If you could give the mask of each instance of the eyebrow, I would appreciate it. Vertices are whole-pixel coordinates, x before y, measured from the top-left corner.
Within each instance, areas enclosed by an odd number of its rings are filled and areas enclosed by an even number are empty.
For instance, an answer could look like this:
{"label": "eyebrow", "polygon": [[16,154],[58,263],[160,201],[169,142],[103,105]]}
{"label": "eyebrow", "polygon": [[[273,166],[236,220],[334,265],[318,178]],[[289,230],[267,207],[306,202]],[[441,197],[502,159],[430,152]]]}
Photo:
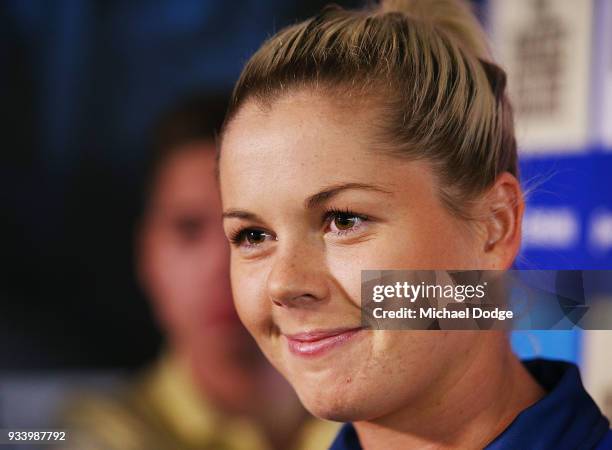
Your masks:
{"label": "eyebrow", "polygon": [[255,214],[247,211],[236,209],[230,209],[222,213],[222,219],[229,218],[235,218],[247,220],[258,221],[262,220]]}
{"label": "eyebrow", "polygon": [[309,197],[305,200],[304,204],[307,209],[313,209],[336,196],[343,191],[356,189],[380,192],[386,194],[391,194],[393,193],[379,186],[361,183],[356,183],[344,183],[330,186],[319,192]]}
{"label": "eyebrow", "polygon": [[[351,182],[353,183],[346,183],[338,184],[327,187],[321,191],[310,196],[304,201],[304,204],[307,209],[313,209],[328,201],[342,192],[348,190],[356,190],[354,189],[373,191],[389,195],[393,193],[379,186],[368,184]],[[229,209],[222,214],[223,219],[228,218],[234,218],[262,222],[261,218],[257,215],[246,210],[234,209]]]}

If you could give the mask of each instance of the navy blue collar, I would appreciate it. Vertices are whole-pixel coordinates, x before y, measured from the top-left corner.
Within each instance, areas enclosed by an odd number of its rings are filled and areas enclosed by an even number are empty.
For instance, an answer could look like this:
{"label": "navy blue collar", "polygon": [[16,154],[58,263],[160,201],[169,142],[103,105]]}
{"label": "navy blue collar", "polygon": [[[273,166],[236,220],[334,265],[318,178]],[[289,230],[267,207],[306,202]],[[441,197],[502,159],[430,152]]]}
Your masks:
{"label": "navy blue collar", "polygon": [[[522,362],[532,375],[548,392],[546,396],[521,412],[502,434],[487,446],[485,450],[538,449],[573,450],[590,449],[607,450],[612,449],[612,433],[609,429],[609,422],[602,414],[583,386],[578,369],[573,363],[536,359]],[[357,434],[351,422],[343,425],[329,450],[362,450]]]}

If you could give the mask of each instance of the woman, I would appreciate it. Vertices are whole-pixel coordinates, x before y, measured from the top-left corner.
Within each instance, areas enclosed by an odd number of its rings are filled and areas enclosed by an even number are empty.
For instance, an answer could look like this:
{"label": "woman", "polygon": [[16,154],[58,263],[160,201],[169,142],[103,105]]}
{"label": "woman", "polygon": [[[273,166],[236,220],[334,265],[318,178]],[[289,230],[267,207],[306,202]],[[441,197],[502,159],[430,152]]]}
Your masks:
{"label": "woman", "polygon": [[458,1],[385,1],[377,9],[353,12],[327,7],[319,16],[288,28],[269,39],[248,62],[236,86],[223,131],[219,164],[225,232],[232,244],[231,266],[232,286],[239,315],[268,358],[293,385],[306,408],[319,417],[346,422],[332,449],[491,448],[611,448],[609,425],[581,385],[575,366],[545,360],[523,365],[513,353],[503,332],[387,331],[362,329],[360,318],[360,270],[365,269],[509,269],[519,251],[524,203],[518,178],[517,157],[510,105],[505,94],[505,73],[491,62],[481,29],[467,7]]}

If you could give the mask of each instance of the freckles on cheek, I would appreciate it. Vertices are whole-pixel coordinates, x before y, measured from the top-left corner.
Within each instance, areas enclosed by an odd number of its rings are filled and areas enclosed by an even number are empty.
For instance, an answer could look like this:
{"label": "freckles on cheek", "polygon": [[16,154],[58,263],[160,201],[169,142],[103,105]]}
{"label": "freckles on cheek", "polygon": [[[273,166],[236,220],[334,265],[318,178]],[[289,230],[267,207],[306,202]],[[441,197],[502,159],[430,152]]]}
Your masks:
{"label": "freckles on cheek", "polygon": [[254,335],[262,333],[265,328],[269,327],[271,317],[270,302],[266,301],[265,288],[265,278],[262,278],[261,274],[232,268],[232,289],[234,297],[234,302],[240,318],[249,331]]}
{"label": "freckles on cheek", "polygon": [[352,303],[359,305],[361,301],[361,271],[370,268],[368,258],[357,255],[351,255],[345,254],[343,255],[338,255],[332,258],[330,257],[327,262],[330,274],[336,285],[336,288],[350,299]]}

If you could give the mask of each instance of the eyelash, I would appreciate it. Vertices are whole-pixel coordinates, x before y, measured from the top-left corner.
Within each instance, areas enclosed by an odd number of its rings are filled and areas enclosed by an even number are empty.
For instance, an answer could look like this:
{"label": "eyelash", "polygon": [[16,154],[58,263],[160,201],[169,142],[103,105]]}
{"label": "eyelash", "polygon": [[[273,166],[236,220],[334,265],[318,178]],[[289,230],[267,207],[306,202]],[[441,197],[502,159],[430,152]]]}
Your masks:
{"label": "eyelash", "polygon": [[[347,208],[343,209],[329,208],[324,214],[324,220],[328,227],[330,226],[334,219],[340,216],[359,219],[362,223],[368,221],[368,216],[357,213]],[[333,233],[338,236],[343,236],[354,232],[363,225],[358,225],[345,230]]]}
{"label": "eyelash", "polygon": [[241,228],[231,233],[229,239],[231,243],[238,246],[242,244],[246,237],[246,234],[248,231],[255,230],[255,228]]}
{"label": "eyelash", "polygon": [[[365,222],[369,220],[368,216],[356,213],[348,209],[349,208],[344,209],[330,208],[323,213],[323,221],[326,225],[326,228],[330,226],[334,219],[340,216],[359,219],[361,222]],[[231,233],[229,240],[233,245],[240,246],[246,242],[246,234],[250,231],[260,231],[264,233],[268,233],[266,231],[259,228],[249,227],[241,228]],[[333,233],[338,236],[343,236],[355,232],[355,230],[362,226],[358,225],[349,229]],[[255,247],[261,244],[247,244],[247,247]]]}

